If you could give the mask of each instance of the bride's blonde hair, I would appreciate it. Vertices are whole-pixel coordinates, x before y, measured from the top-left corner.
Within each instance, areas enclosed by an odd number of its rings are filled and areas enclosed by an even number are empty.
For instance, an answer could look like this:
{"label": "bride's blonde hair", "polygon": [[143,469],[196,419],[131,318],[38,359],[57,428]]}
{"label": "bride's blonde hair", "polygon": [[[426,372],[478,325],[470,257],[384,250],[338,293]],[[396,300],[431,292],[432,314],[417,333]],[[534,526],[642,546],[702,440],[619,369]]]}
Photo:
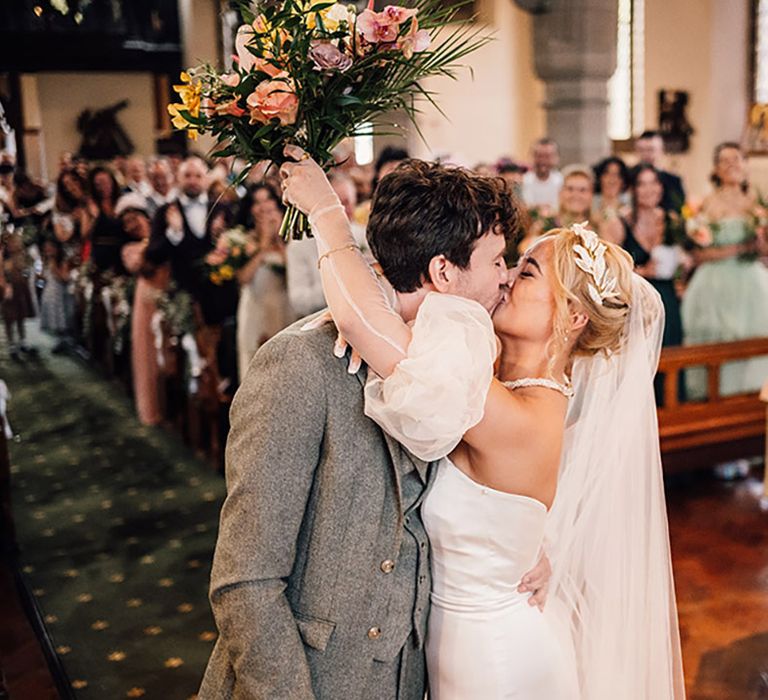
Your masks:
{"label": "bride's blonde hair", "polygon": [[[542,239],[552,239],[553,252],[555,311],[553,322],[553,335],[549,351],[552,358],[568,345],[568,337],[574,305],[585,312],[589,320],[580,333],[571,351],[572,355],[590,356],[600,352],[611,353],[619,351],[622,346],[624,331],[632,300],[632,287],[633,261],[630,255],[619,246],[603,240],[599,242],[606,246],[604,257],[608,278],[616,280],[615,295],[598,302],[594,295],[595,280],[592,275],[578,266],[575,246],[582,244],[581,236],[569,227],[550,230]],[[590,284],[594,288],[590,294]]]}

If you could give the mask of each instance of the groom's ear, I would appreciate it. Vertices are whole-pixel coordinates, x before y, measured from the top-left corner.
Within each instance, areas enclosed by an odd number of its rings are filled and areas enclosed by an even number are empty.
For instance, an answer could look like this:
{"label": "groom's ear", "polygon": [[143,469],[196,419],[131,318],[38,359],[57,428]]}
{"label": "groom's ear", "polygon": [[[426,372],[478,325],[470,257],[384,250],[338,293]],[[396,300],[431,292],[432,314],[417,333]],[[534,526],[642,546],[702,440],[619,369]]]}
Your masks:
{"label": "groom's ear", "polygon": [[438,255],[431,259],[428,267],[429,279],[438,292],[447,293],[451,287],[453,276],[455,266],[443,255]]}

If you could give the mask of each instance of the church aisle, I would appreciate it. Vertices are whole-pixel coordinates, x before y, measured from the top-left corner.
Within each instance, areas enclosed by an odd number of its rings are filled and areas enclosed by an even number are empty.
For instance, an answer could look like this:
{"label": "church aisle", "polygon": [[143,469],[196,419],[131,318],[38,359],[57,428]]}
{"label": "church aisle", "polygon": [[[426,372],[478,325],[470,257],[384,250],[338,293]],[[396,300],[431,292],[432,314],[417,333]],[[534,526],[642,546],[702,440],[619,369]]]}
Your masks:
{"label": "church aisle", "polygon": [[206,596],[220,507],[225,491],[223,479],[181,445],[175,436],[139,425],[122,387],[105,381],[77,361],[45,352],[37,362],[12,363],[5,352],[0,359],[0,373],[12,393],[8,417],[20,440],[11,443],[12,495],[23,576],[39,607],[47,629],[77,698],[161,698],[165,700],[185,700],[195,695],[217,634]]}

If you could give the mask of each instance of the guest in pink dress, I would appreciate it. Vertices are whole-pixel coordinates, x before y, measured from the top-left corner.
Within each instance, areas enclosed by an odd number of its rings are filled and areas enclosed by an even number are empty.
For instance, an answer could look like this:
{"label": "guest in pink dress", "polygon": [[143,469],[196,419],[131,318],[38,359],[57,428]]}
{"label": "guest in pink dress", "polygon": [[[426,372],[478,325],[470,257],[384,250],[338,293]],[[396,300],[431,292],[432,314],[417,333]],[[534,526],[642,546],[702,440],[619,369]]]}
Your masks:
{"label": "guest in pink dress", "polygon": [[157,425],[162,419],[159,396],[160,371],[152,326],[152,319],[157,310],[157,299],[168,285],[169,275],[167,265],[158,267],[146,262],[145,253],[151,231],[151,224],[144,197],[129,192],[118,201],[116,211],[124,231],[131,242],[123,246],[121,254],[123,263],[128,272],[137,276],[137,281],[132,308],[131,327],[132,365],[134,393],[137,411],[140,422],[145,425]]}

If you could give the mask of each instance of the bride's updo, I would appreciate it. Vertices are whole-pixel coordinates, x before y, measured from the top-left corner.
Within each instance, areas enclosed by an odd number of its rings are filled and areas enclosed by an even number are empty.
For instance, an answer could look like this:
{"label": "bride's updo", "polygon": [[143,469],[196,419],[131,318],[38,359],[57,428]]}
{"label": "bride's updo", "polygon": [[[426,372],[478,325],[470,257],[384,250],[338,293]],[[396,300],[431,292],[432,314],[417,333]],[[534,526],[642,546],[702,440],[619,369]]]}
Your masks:
{"label": "bride's updo", "polygon": [[[585,312],[589,320],[578,336],[571,350],[572,355],[590,356],[599,352],[612,353],[621,350],[624,329],[632,301],[632,284],[633,262],[631,256],[619,246],[601,239],[597,245],[604,246],[605,276],[601,278],[598,270],[597,281],[593,274],[578,265],[584,258],[578,254],[579,247],[585,250],[585,241],[580,233],[570,227],[549,231],[542,240],[551,239],[553,247],[553,253],[555,310],[553,320],[553,340],[560,348],[568,345],[568,333],[575,304]],[[597,237],[593,232],[585,232]]]}

